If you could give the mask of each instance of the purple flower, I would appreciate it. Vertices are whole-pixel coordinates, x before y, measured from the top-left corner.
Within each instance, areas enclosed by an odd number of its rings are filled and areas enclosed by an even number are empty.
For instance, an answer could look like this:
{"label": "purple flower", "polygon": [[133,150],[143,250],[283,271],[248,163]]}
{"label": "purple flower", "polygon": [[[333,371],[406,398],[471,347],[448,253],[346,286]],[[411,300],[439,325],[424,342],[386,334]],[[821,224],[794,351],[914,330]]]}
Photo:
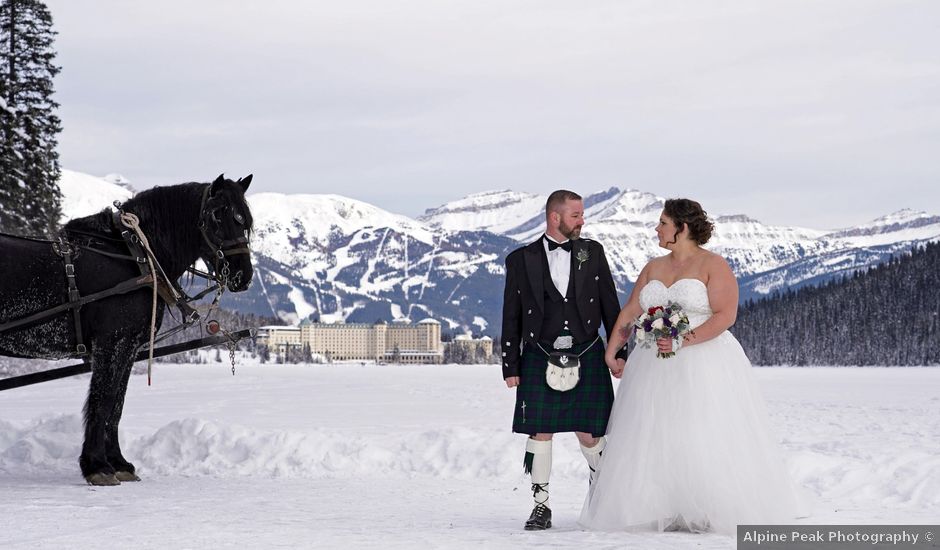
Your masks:
{"label": "purple flower", "polygon": [[671,329],[671,334],[673,338],[677,337],[678,335],[678,329],[674,328]]}
{"label": "purple flower", "polygon": [[672,324],[668,317],[663,317],[663,322],[664,326],[669,327],[673,326],[672,325]]}
{"label": "purple flower", "polygon": [[652,321],[650,320],[646,320],[648,321],[644,321],[643,325],[644,331],[648,332],[652,331]]}

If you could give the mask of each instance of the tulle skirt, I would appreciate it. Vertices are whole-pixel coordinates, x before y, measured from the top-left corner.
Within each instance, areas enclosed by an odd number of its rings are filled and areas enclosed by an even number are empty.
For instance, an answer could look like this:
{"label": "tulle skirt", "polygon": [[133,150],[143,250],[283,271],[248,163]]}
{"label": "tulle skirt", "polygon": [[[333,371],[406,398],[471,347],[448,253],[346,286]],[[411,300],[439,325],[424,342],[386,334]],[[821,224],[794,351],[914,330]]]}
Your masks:
{"label": "tulle skirt", "polygon": [[596,479],[579,518],[584,527],[601,530],[669,529],[679,527],[733,534],[738,524],[788,523],[807,514],[802,493],[790,479],[747,357],[737,340],[728,331],[712,340],[680,350],[672,358],[657,359],[655,349],[637,348],[630,356],[616,396],[608,428],[608,441]]}

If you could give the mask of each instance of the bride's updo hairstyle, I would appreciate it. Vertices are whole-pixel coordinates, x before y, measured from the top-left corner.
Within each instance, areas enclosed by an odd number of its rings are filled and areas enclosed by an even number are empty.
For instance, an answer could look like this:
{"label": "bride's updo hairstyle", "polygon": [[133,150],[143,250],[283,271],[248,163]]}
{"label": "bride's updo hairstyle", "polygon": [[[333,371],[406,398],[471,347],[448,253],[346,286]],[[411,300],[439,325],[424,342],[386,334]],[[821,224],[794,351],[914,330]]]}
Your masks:
{"label": "bride's updo hairstyle", "polygon": [[685,224],[690,238],[699,245],[704,245],[711,237],[714,227],[713,223],[708,220],[706,213],[698,202],[688,199],[669,199],[665,201],[664,214],[670,218],[678,228]]}

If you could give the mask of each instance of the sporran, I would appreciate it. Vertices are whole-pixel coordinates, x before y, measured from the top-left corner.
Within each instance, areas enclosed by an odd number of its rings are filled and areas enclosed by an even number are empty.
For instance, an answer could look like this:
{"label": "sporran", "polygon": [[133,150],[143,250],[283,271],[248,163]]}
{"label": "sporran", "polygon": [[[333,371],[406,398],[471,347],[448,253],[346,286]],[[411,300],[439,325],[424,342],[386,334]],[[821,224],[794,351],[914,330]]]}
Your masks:
{"label": "sporran", "polygon": [[553,389],[559,391],[567,391],[573,389],[579,381],[580,377],[580,363],[579,356],[575,354],[563,351],[554,351],[549,354],[548,363],[546,370],[546,383]]}
{"label": "sporran", "polygon": [[548,362],[546,368],[546,382],[550,388],[560,392],[568,391],[576,387],[580,379],[580,356],[592,348],[600,337],[599,334],[593,342],[578,354],[568,351],[557,351],[547,352],[540,344],[539,347],[548,357]]}

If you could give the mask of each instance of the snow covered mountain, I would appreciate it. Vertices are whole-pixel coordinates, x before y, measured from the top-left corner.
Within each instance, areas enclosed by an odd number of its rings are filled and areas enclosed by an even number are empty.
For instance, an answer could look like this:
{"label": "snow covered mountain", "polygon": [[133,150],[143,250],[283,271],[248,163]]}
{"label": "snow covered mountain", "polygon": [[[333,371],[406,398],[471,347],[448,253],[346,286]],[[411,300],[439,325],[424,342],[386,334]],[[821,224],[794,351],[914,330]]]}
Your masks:
{"label": "snow covered mountain", "polygon": [[[225,295],[227,307],[279,317],[292,323],[310,317],[326,321],[371,322],[378,320],[436,318],[445,324],[445,330],[494,334],[499,331],[504,257],[509,251],[537,237],[542,232],[546,196],[510,191],[498,191],[471,195],[430,210],[417,219],[391,213],[369,204],[337,195],[287,195],[264,192],[248,196],[256,222],[252,245],[257,272],[254,285],[246,293]],[[905,209],[860,226],[833,231],[766,225],[744,215],[714,215],[717,230],[708,248],[726,256],[740,279],[742,298],[761,296],[778,289],[815,283],[878,263],[921,242],[940,240],[940,217]],[[585,196],[587,222],[583,235],[603,242],[619,289],[625,296],[645,262],[662,253],[652,235],[665,199],[639,190],[612,188]],[[86,214],[131,195],[129,190],[96,177],[64,171],[62,188],[69,214]]]}
{"label": "snow covered mountain", "polygon": [[115,201],[125,201],[133,196],[133,191],[127,187],[112,182],[105,179],[69,170],[62,169],[59,183],[59,187],[63,197],[61,212],[61,219],[63,223],[68,220],[93,214],[110,205]]}
{"label": "snow covered mountain", "polygon": [[[786,226],[767,225],[745,215],[712,215],[717,227],[708,248],[726,257],[742,283],[742,294],[745,298],[764,295],[777,289],[818,282],[839,273],[856,270],[882,261],[892,254],[909,249],[915,244],[940,239],[940,217],[911,210],[902,210],[860,226],[832,231]],[[611,189],[585,197],[587,223],[582,234],[604,244],[613,271],[621,290],[628,290],[647,260],[664,253],[655,242],[653,233],[665,199],[644,191]],[[542,231],[544,206],[547,196],[504,192],[473,195],[428,211],[420,219],[436,227],[451,228],[463,225],[468,229],[483,230],[493,226],[491,220],[525,219],[522,223],[505,230],[505,234],[522,243],[532,240]],[[504,206],[488,199],[495,196],[507,197]]]}
{"label": "snow covered mountain", "polygon": [[432,226],[446,230],[487,231],[504,234],[511,233],[523,222],[527,222],[538,215],[544,208],[546,198],[531,194],[506,190],[486,192],[470,195],[462,199],[450,202],[440,207],[428,210],[420,219]]}
{"label": "snow covered mountain", "polygon": [[389,213],[366,203],[334,195],[286,195],[263,193],[248,196],[256,224],[253,247],[258,268],[257,283],[241,300],[250,302],[249,309],[262,312],[266,303],[269,311],[286,320],[295,321],[312,316],[327,321],[368,322],[406,318],[416,321],[431,316],[443,322],[451,329],[474,327],[477,332],[487,330],[493,319],[481,314],[499,307],[500,293],[487,292],[501,283],[501,256],[516,244],[510,238],[486,231],[465,232],[440,230],[406,217]]}

